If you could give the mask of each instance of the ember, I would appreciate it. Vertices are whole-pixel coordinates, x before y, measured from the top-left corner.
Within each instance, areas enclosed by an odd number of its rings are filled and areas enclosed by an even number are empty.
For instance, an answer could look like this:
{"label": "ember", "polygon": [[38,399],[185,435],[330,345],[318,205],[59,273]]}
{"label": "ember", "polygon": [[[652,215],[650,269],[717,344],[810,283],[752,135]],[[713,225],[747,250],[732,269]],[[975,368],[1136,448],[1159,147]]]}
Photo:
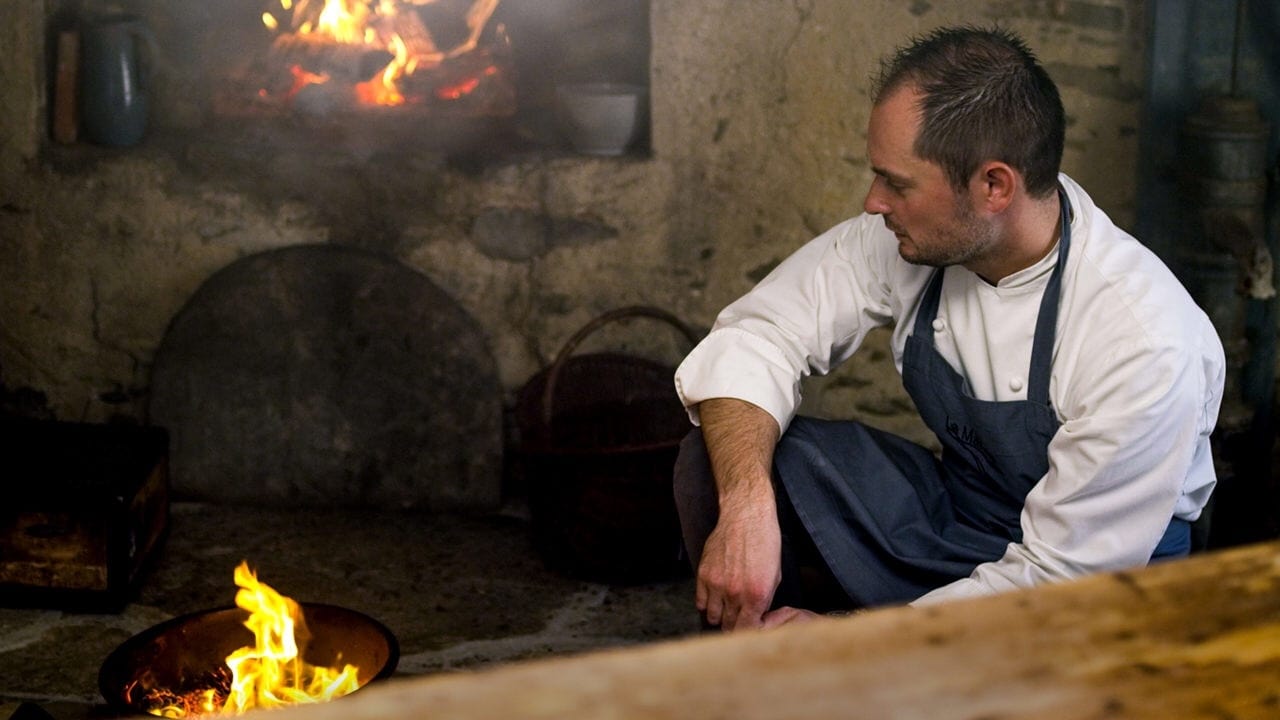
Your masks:
{"label": "ember", "polygon": [[294,81],[288,93],[288,97],[292,98],[305,87],[312,84],[323,84],[329,80],[329,75],[312,73],[306,71],[298,65],[290,66],[290,72],[294,79]]}
{"label": "ember", "polygon": [[196,681],[196,686],[203,686],[205,689],[182,693],[158,689],[142,692],[142,697],[136,701],[133,696],[141,690],[142,683],[136,680],[126,689],[125,696],[131,702],[137,702],[149,708],[148,712],[163,717],[197,717],[202,715],[218,713],[225,703],[231,684],[231,675],[228,668],[222,669]]}
{"label": "ember", "polygon": [[305,643],[309,637],[299,604],[258,580],[245,561],[235,568],[234,578],[237,586],[236,605],[250,613],[244,625],[253,632],[255,643],[236,650],[226,657],[226,667],[197,683],[196,689],[181,693],[155,689],[145,694],[143,704],[149,713],[163,717],[188,717],[204,715],[238,715],[253,709],[268,709],[297,704],[323,702],[348,694],[359,688],[358,669],[349,663],[337,668],[316,667],[303,661],[299,641]]}

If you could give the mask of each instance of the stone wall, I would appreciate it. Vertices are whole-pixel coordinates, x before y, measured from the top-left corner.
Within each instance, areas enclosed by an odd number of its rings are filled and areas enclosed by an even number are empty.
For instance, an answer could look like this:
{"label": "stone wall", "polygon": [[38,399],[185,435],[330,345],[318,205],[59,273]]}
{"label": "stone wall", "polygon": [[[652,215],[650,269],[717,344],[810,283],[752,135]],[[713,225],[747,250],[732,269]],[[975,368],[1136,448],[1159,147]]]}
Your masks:
{"label": "stone wall", "polygon": [[[23,396],[27,409],[71,420],[145,419],[152,359],[170,321],[207,277],[239,257],[274,248],[319,241],[350,244],[387,254],[422,272],[471,314],[489,339],[507,401],[584,324],[607,309],[630,304],[658,305],[701,327],[803,241],[859,210],[871,177],[864,154],[868,80],[877,58],[907,36],[942,24],[999,22],[1025,35],[1059,83],[1069,113],[1065,166],[1123,226],[1133,223],[1137,123],[1143,74],[1143,16],[1137,0],[1058,1],[738,0],[651,0],[651,153],[643,157],[589,158],[558,153],[528,154],[463,170],[432,157],[313,156],[283,151],[261,161],[242,157],[219,173],[206,147],[175,150],[156,138],[136,148],[52,147],[46,131],[45,6],[39,1],[0,4],[0,98],[7,110],[0,118],[0,373],[7,397]],[[926,440],[898,381],[882,332],[858,361],[808,388],[805,411],[830,416],[852,416]],[[621,328],[600,340],[675,362],[681,344],[659,332]],[[270,183],[327,176],[334,180],[320,192],[291,195],[263,191]]]}

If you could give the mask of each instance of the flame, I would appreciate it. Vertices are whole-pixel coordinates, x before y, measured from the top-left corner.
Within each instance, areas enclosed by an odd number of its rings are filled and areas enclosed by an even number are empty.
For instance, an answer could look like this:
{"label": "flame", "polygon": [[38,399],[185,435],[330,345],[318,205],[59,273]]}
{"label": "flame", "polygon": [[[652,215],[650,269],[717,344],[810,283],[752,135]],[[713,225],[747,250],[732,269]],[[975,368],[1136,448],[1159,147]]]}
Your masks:
{"label": "flame", "polygon": [[241,588],[236,595],[236,605],[251,612],[245,624],[255,635],[255,647],[242,647],[227,657],[226,662],[232,673],[230,694],[223,708],[223,714],[239,714],[255,708],[274,708],[288,705],[327,701],[358,689],[357,668],[348,664],[340,670],[312,666],[302,660],[295,636],[295,628],[303,623],[301,610],[297,603],[259,581],[245,561],[234,570],[235,583]]}
{"label": "flame", "polygon": [[326,0],[324,9],[320,13],[315,32],[328,37],[340,43],[351,44],[364,44],[366,39],[365,31],[369,15],[368,4],[357,0]]}
{"label": "flame", "polygon": [[392,47],[395,59],[372,79],[358,84],[355,89],[358,98],[362,103],[393,106],[402,104],[406,101],[397,84],[397,80],[405,74],[404,68],[409,65],[408,49],[400,37],[396,34],[392,39]]}
{"label": "flame", "polygon": [[[296,35],[314,35],[337,43],[385,51],[392,56],[387,65],[369,79],[356,85],[355,94],[361,103],[395,106],[409,102],[401,87],[403,79],[421,69],[429,69],[475,49],[486,26],[502,0],[473,0],[465,16],[468,33],[466,38],[452,48],[440,49],[416,12],[402,12],[405,6],[426,6],[438,0],[323,0],[323,8],[316,14],[313,9],[322,0],[280,0],[281,11],[293,17],[288,24]],[[263,24],[274,33],[280,30],[281,23],[274,13],[263,13]],[[443,100],[452,96],[450,90],[435,93]],[[468,89],[451,97],[459,97],[471,91]]]}
{"label": "flame", "polygon": [[244,625],[254,633],[254,645],[241,647],[225,658],[227,671],[214,681],[214,687],[194,691],[181,696],[162,691],[153,691],[148,697],[154,706],[149,713],[165,717],[185,717],[211,714],[239,715],[253,709],[270,709],[299,704],[329,701],[359,689],[358,668],[347,663],[340,669],[313,666],[302,659],[297,635],[306,636],[305,623],[299,604],[258,580],[245,560],[234,571],[235,584],[240,588],[235,598],[237,606],[251,613]]}

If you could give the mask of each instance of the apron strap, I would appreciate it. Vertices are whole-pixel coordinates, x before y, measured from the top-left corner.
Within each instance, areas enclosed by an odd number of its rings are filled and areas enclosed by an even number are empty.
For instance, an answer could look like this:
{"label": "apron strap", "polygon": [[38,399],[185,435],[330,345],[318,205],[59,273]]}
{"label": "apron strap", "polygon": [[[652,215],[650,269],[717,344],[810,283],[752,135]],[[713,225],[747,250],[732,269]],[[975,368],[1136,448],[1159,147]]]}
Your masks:
{"label": "apron strap", "polygon": [[932,323],[937,314],[940,301],[940,291],[945,267],[935,269],[926,288],[920,307],[917,312],[912,333],[932,347],[934,336],[934,332]]}
{"label": "apron strap", "polygon": [[1057,262],[1042,296],[1033,342],[1031,362],[1028,377],[1028,401],[1044,405],[1050,405],[1049,390],[1052,357],[1061,289],[1061,276],[1069,254],[1071,228],[1070,224],[1071,210],[1065,191],[1059,186],[1058,193],[1060,204],[1061,228]]}

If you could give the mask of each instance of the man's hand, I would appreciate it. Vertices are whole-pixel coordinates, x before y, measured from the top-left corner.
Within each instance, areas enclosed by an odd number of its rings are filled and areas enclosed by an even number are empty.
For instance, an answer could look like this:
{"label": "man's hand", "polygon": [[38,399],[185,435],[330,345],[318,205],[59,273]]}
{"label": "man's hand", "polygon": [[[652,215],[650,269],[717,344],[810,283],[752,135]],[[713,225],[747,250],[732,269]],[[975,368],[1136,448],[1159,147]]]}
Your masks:
{"label": "man's hand", "polygon": [[730,631],[743,628],[761,627],[781,578],[780,556],[781,540],[775,509],[770,506],[752,514],[723,517],[707,540],[698,570],[696,588],[696,604],[709,623]]}
{"label": "man's hand", "polygon": [[771,628],[783,625],[807,622],[823,617],[817,613],[807,610],[788,606],[784,606],[765,614],[763,620],[763,627]]}

